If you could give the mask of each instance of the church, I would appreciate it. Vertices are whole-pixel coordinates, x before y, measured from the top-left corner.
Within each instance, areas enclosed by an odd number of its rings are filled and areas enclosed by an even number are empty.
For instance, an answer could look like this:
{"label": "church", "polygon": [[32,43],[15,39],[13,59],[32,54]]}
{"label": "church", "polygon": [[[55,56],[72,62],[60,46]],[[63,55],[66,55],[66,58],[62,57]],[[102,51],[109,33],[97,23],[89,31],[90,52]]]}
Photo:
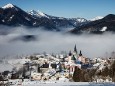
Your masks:
{"label": "church", "polygon": [[67,66],[69,67],[69,71],[72,75],[73,74],[76,66],[81,69],[81,66],[86,63],[86,56],[85,58],[82,54],[82,51],[80,49],[79,55],[76,47],[76,46],[75,44],[74,51],[72,52],[70,51],[68,55],[68,59]]}

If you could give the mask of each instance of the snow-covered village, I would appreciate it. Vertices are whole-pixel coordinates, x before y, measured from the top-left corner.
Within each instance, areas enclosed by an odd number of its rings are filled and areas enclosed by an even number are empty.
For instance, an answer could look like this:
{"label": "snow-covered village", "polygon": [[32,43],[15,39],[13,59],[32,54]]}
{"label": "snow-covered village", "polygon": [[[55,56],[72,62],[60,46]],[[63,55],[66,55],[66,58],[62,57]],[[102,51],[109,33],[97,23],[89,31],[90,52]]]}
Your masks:
{"label": "snow-covered village", "polygon": [[115,86],[115,9],[114,11],[115,5],[115,0],[0,0],[0,86],[82,86]]}
{"label": "snow-covered village", "polygon": [[[113,51],[113,57],[107,58],[97,58],[91,59],[84,56],[86,55],[83,55],[81,50],[79,51],[77,51],[76,44],[74,48],[74,49],[66,54],[52,55],[44,53],[45,54],[39,54],[29,55],[25,57],[21,57],[18,59],[16,59],[4,60],[0,62],[1,67],[3,65],[4,68],[0,68],[0,86],[11,86],[31,86],[36,85],[41,83],[43,84],[52,83],[62,83],[67,82],[65,83],[72,82],[93,82],[97,83],[108,82],[115,82],[115,54]],[[44,85],[40,85],[42,86]]]}

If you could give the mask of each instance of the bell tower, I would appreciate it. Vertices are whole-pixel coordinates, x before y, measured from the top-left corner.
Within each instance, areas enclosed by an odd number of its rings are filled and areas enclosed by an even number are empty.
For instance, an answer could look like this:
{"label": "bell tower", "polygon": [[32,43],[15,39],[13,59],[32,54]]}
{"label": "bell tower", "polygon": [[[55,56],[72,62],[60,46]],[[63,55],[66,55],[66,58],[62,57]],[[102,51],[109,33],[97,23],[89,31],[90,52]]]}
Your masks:
{"label": "bell tower", "polygon": [[76,45],[75,43],[74,51],[77,55],[77,50]]}
{"label": "bell tower", "polygon": [[79,55],[80,56],[82,56],[81,49]]}

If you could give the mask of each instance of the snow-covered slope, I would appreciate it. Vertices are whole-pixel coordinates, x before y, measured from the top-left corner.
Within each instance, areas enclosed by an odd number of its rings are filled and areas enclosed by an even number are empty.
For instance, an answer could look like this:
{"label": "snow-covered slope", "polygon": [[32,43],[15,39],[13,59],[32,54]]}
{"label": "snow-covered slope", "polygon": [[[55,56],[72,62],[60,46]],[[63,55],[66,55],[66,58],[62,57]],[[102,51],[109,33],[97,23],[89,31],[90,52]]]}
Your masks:
{"label": "snow-covered slope", "polygon": [[95,18],[99,20],[91,21],[88,23],[81,26],[77,27],[70,31],[71,33],[78,34],[79,33],[80,34],[84,32],[87,33],[101,34],[103,34],[105,32],[115,32],[115,21],[114,23],[115,19],[115,15],[113,14],[109,14],[103,18],[101,17]]}
{"label": "snow-covered slope", "polygon": [[78,26],[88,23],[89,21],[84,18],[78,18],[80,17],[76,18],[68,18],[68,19],[73,25]]}
{"label": "snow-covered slope", "polygon": [[106,26],[104,27],[99,31],[103,31],[103,32],[107,30],[107,27]]}
{"label": "snow-covered slope", "polygon": [[32,11],[28,12],[29,14],[35,17],[41,17],[39,18],[44,17],[49,18],[47,15],[40,11],[30,10]]}
{"label": "snow-covered slope", "polygon": [[89,20],[92,21],[98,20],[104,18],[102,16],[98,16],[92,19]]}

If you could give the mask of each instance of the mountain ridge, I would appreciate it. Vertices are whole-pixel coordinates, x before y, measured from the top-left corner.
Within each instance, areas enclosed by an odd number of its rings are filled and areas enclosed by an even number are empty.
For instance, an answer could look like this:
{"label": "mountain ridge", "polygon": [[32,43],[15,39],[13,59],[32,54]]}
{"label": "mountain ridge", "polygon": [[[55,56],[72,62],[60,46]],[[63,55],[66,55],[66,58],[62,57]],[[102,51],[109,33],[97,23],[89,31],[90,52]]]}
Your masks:
{"label": "mountain ridge", "polygon": [[[84,33],[94,33],[98,34],[106,32],[115,32],[115,15],[113,14],[108,14],[107,16],[103,17],[97,17],[93,20],[88,20],[84,18],[67,18],[54,16],[46,14],[40,11],[31,10],[30,12],[27,12],[20,8],[15,5],[11,4],[8,4],[0,8],[0,25],[15,26],[23,26],[21,25],[34,28],[35,27],[43,27],[43,29],[50,31],[63,31],[62,27],[63,29],[64,27],[64,31],[67,32],[77,34],[86,32]],[[72,28],[68,30],[67,28]]]}
{"label": "mountain ridge", "polygon": [[94,21],[88,23],[79,27],[74,28],[73,30],[69,31],[70,33],[79,34],[83,33],[84,32],[89,33],[93,33],[100,34],[106,32],[115,32],[115,15],[113,14],[108,14],[108,15],[101,19]]}
{"label": "mountain ridge", "polygon": [[60,27],[63,28],[71,27],[76,28],[74,27],[82,25],[82,23],[86,23],[89,21],[85,20],[87,19],[81,18],[81,22],[79,17],[79,19],[76,19],[78,18],[73,19],[61,17],[51,16],[41,12],[32,11],[30,12],[26,12],[20,8],[15,5],[11,4],[8,4],[4,6],[5,7],[0,8],[0,24],[11,26],[18,26],[22,25],[32,27],[45,27],[47,31],[48,30],[55,31],[59,31],[61,30]]}

